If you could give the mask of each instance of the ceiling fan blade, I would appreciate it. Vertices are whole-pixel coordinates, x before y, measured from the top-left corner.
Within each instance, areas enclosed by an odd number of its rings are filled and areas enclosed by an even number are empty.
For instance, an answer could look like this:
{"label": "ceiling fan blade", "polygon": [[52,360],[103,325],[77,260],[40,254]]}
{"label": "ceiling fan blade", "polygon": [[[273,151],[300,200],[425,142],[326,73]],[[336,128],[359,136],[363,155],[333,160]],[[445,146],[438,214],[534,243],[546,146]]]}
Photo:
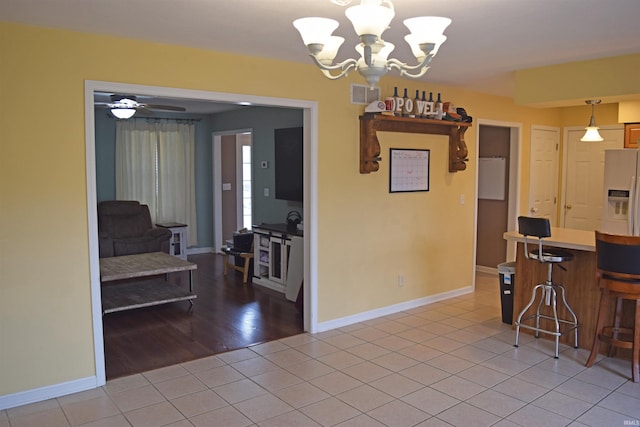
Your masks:
{"label": "ceiling fan blade", "polygon": [[142,115],[151,117],[155,116],[154,112],[151,110],[144,107],[146,106],[142,105],[139,105],[136,109],[137,112],[142,114]]}
{"label": "ceiling fan blade", "polygon": [[148,104],[140,104],[140,107],[141,106],[148,109],[165,110],[174,111],[178,111],[182,112],[186,111],[186,108],[173,106],[164,105]]}

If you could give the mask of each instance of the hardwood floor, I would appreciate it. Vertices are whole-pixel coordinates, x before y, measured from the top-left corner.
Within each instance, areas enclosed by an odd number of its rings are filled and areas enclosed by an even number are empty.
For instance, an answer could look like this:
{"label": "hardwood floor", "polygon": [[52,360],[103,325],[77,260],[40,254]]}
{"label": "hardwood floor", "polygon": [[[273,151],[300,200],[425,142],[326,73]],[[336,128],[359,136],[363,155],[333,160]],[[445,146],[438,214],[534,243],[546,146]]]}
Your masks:
{"label": "hardwood floor", "polygon": [[[223,256],[214,254],[189,255],[189,260],[197,264],[198,268],[194,273],[194,291],[197,295],[192,311],[188,311],[189,303],[185,301],[127,311],[108,314],[103,317],[106,373],[107,380],[155,369],[297,334],[303,332],[302,313],[281,294],[251,283],[243,284],[241,273],[231,270],[227,277],[223,276]],[[188,272],[173,273],[169,279],[188,289]]]}

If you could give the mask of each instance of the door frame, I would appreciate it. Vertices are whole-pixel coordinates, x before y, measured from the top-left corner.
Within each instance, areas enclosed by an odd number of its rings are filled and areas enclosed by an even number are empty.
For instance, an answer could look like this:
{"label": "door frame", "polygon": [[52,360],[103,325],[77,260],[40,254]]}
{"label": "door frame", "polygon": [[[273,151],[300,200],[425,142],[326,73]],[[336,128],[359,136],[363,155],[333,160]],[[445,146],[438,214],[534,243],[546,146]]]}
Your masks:
{"label": "door frame", "polygon": [[[521,171],[522,153],[521,145],[522,137],[522,123],[514,122],[508,122],[485,119],[477,119],[478,130],[476,133],[476,152],[475,159],[476,165],[475,188],[475,200],[474,249],[473,258],[474,264],[477,256],[478,202],[478,178],[479,160],[480,128],[482,126],[505,127],[510,129],[509,156],[508,199],[509,197],[507,231],[516,229],[517,218],[519,210],[520,202]],[[507,261],[511,261],[515,260],[516,248],[516,243],[508,239],[506,252],[505,256]],[[473,282],[475,288],[475,271],[483,271],[476,266],[474,270],[474,278]]]}
{"label": "door frame", "polygon": [[303,110],[304,180],[303,222],[304,226],[304,288],[303,311],[304,330],[314,333],[318,330],[317,304],[318,254],[318,220],[317,216],[318,196],[318,103],[313,101],[186,89],[89,80],[85,80],[84,88],[85,118],[85,148],[88,238],[90,286],[96,386],[105,385],[106,381],[101,300],[97,206],[95,147],[95,125],[94,92],[130,93],[171,98],[182,98],[218,102],[236,103],[249,102],[251,105],[298,108]]}
{"label": "door frame", "polygon": [[[242,128],[238,129],[225,131],[217,131],[212,133],[212,163],[213,213],[213,253],[221,253],[221,248],[223,244],[222,219],[222,175],[221,152],[222,136],[235,135],[248,132],[252,134],[252,145],[253,143],[253,128]],[[236,175],[236,184],[238,187],[238,172]],[[237,150],[237,140],[236,142],[236,152]],[[236,192],[239,190],[236,187]]]}

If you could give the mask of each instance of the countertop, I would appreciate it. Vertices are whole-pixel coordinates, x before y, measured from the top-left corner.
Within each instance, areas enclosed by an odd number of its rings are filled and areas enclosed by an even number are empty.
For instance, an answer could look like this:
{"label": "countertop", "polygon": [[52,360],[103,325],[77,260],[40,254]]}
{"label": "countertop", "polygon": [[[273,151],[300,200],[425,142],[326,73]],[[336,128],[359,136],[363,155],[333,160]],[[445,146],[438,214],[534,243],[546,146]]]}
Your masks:
{"label": "countertop", "polygon": [[[544,239],[544,245],[546,246],[586,251],[595,252],[595,232],[582,230],[555,227],[551,227],[551,237]],[[524,236],[516,231],[508,231],[503,234],[504,239],[519,242],[524,242]]]}

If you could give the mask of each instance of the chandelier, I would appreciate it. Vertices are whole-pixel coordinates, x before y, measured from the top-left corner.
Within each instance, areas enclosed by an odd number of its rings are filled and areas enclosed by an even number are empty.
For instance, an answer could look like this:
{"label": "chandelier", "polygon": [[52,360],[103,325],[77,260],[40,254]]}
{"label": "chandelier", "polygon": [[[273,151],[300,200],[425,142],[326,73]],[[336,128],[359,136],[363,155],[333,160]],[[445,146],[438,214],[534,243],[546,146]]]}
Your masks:
{"label": "chandelier", "polygon": [[352,70],[358,70],[372,89],[384,74],[393,69],[399,71],[400,75],[412,78],[421,78],[427,71],[431,61],[446,38],[443,33],[452,20],[448,18],[432,16],[414,17],[403,21],[411,33],[404,37],[417,61],[417,65],[411,65],[389,57],[395,46],[391,43],[382,40],[382,34],[388,27],[395,14],[391,0],[361,0],[360,5],[352,6],[346,9],[345,14],[352,24],[361,41],[355,48],[360,55],[360,59],[349,59],[337,64],[332,64],[345,38],[331,35],[338,26],[338,22],[332,19],[317,17],[300,18],[293,22],[294,27],[298,30],[314,61],[327,78],[334,80],[345,76]]}

